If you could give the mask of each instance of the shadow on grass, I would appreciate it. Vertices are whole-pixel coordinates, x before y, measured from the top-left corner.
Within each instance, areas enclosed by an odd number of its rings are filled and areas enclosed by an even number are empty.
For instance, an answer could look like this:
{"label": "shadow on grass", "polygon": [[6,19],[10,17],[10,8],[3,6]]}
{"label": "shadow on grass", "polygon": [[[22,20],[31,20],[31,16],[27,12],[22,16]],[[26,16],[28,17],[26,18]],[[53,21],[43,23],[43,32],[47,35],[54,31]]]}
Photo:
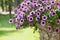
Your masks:
{"label": "shadow on grass", "polygon": [[16,30],[0,30],[0,37],[6,35],[7,35],[11,33],[16,32]]}
{"label": "shadow on grass", "polygon": [[[0,14],[0,28],[11,28],[15,26],[14,22],[13,24],[9,24],[9,22],[8,22],[10,18],[8,13],[7,15]],[[10,33],[16,32],[16,30],[7,30],[3,29],[5,30],[0,30],[0,37],[6,35]],[[12,16],[13,16],[13,15],[12,14]]]}

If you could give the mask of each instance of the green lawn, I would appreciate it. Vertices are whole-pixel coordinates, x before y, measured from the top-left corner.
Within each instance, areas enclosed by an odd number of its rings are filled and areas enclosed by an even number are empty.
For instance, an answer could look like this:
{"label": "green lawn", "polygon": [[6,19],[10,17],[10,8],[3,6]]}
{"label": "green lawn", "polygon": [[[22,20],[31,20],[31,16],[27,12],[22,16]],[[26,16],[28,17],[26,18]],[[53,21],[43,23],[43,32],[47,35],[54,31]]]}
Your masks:
{"label": "green lawn", "polygon": [[39,40],[39,34],[37,30],[34,34],[33,32],[33,28],[27,27],[29,28],[24,28],[17,30],[15,28],[15,23],[11,24],[8,23],[9,17],[9,15],[1,15],[0,13],[0,40]]}

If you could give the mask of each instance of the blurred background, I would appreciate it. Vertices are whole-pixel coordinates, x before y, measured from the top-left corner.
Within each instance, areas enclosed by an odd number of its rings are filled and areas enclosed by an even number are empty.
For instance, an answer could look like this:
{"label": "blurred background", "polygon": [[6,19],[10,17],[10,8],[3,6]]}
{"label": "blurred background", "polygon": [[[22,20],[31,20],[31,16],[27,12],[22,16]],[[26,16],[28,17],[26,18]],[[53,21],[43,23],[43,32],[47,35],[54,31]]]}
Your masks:
{"label": "blurred background", "polygon": [[14,14],[14,11],[13,11],[15,7],[19,5],[23,0],[0,0],[0,40],[39,40],[39,34],[37,30],[34,34],[33,31],[34,29],[29,27],[27,28],[22,28],[18,30],[15,29],[15,23],[9,24],[9,22],[8,22],[10,18],[12,18]]}

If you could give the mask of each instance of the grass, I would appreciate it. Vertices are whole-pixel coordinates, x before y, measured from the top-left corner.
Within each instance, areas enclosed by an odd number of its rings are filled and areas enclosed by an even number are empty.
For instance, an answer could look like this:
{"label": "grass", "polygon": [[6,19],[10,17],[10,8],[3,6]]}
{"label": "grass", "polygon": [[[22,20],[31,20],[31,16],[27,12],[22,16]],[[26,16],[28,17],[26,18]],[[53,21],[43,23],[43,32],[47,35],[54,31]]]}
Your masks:
{"label": "grass", "polygon": [[11,24],[8,23],[9,17],[9,15],[4,15],[0,14],[0,40],[39,40],[39,34],[37,30],[34,34],[33,32],[33,28],[27,27],[29,28],[24,28],[17,30],[15,28],[15,23]]}

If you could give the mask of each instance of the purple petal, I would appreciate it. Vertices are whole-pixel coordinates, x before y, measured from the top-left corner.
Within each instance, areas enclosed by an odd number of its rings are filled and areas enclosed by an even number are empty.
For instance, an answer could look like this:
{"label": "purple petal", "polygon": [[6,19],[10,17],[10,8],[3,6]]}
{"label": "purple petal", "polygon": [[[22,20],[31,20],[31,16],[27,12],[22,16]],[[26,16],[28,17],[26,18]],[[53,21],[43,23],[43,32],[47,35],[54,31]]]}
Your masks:
{"label": "purple petal", "polygon": [[56,27],[55,32],[59,32],[59,28],[57,28]]}
{"label": "purple petal", "polygon": [[42,20],[41,21],[41,25],[44,26],[46,25],[46,22]]}
{"label": "purple petal", "polygon": [[47,18],[47,16],[45,14],[43,17],[42,15],[42,20],[46,20]]}
{"label": "purple petal", "polygon": [[14,21],[14,19],[9,19],[9,23],[13,23]]}

